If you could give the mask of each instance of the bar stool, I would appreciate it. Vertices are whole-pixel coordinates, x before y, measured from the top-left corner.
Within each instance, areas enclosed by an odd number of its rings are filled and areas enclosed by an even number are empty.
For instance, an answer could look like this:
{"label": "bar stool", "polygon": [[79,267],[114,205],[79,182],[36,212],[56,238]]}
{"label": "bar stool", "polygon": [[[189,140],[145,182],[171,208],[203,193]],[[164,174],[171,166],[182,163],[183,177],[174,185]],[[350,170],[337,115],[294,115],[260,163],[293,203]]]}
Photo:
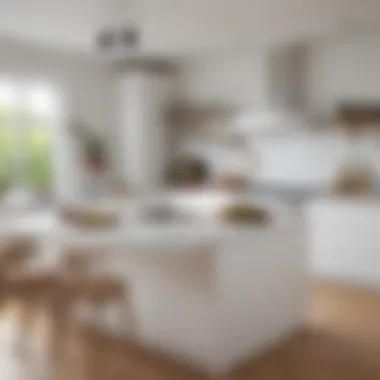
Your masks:
{"label": "bar stool", "polygon": [[[55,329],[51,344],[55,346],[63,341],[69,334],[67,330],[75,318],[75,308],[83,305],[90,307],[91,314],[90,335],[93,338],[99,330],[104,330],[104,313],[109,306],[117,306],[119,310],[122,323],[129,323],[132,333],[136,327],[135,316],[132,309],[129,285],[124,281],[116,277],[103,273],[97,268],[99,261],[99,256],[95,255],[94,252],[83,250],[71,250],[65,253],[61,261],[60,272],[65,279],[70,290],[66,292],[65,296],[60,298],[60,305],[55,307],[56,316]],[[87,374],[90,380],[101,377],[103,360],[102,349],[99,345],[98,341],[91,339],[90,344],[87,344]],[[58,322],[63,319],[65,321],[63,325]]]}
{"label": "bar stool", "polygon": [[36,254],[36,242],[32,237],[23,235],[13,235],[2,238],[0,242],[0,306],[3,306],[3,304],[8,295],[5,291],[5,285],[10,278],[16,275],[18,271],[30,262],[30,261]]}
{"label": "bar stool", "polygon": [[[95,252],[88,249],[71,248],[64,251],[62,257],[60,264],[60,272],[71,285],[75,288],[74,294],[76,298],[69,302],[76,305],[85,304],[91,308],[92,314],[98,325],[102,323],[101,316],[102,317],[106,308],[114,305],[119,307],[119,314],[121,318],[129,318],[130,326],[135,323],[131,305],[130,285],[127,282],[103,272],[105,271],[100,269],[102,258],[106,257],[106,252]],[[76,227],[93,227],[93,222],[89,217],[88,210],[67,207],[61,210],[60,216],[62,223]],[[99,215],[95,220],[101,221],[99,228],[105,227],[109,228],[120,222],[119,215],[114,211],[95,211],[95,215]]]}
{"label": "bar stool", "polygon": [[95,327],[101,327],[105,320],[103,320],[105,309],[110,306],[117,306],[121,322],[125,323],[125,319],[129,320],[129,324],[133,333],[134,329],[135,319],[132,310],[130,287],[128,282],[117,277],[106,273],[100,268],[101,260],[104,256],[88,250],[70,250],[64,254],[61,261],[60,268],[60,272],[75,290],[72,294],[74,298],[71,302],[79,306],[81,303],[90,307],[92,314],[92,321],[95,322]]}
{"label": "bar stool", "polygon": [[36,291],[36,287],[37,283],[31,283],[29,279],[26,281],[25,275],[29,274],[26,268],[30,262],[36,255],[36,241],[32,236],[18,235],[13,235],[2,239],[0,245],[0,294],[1,302],[0,306],[3,306],[10,299],[19,301],[21,294],[25,295],[23,302],[19,303],[19,311],[17,315],[17,331],[19,335],[16,346],[17,350],[21,352],[27,339],[28,326],[33,319],[35,310],[31,306],[31,297]]}

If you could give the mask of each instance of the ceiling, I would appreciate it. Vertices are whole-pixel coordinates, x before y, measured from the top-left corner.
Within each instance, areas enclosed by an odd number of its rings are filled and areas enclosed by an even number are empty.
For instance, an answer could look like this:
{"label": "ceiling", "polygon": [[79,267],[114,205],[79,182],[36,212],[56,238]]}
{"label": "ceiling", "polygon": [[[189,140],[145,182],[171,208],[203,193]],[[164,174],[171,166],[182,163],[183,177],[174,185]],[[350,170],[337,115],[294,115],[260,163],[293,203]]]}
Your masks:
{"label": "ceiling", "polygon": [[[353,29],[371,26],[380,22],[380,1],[376,0],[124,0],[128,2],[134,1],[135,17],[140,24],[143,32],[143,51],[163,54],[178,55],[209,52],[213,50],[281,43],[327,35]],[[86,52],[93,52],[93,37],[102,22],[104,7],[101,0],[0,0],[0,35],[16,38],[64,49]]]}

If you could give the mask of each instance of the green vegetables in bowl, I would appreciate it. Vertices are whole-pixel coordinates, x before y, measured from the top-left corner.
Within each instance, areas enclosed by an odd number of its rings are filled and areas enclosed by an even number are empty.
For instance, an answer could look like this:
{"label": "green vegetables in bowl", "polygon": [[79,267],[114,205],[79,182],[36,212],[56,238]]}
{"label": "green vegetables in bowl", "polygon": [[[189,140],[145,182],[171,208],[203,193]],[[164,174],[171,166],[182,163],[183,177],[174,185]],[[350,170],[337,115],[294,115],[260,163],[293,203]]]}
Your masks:
{"label": "green vegetables in bowl", "polygon": [[230,222],[249,224],[253,224],[264,225],[268,224],[270,220],[270,214],[266,209],[262,207],[249,204],[232,204],[224,207],[221,211],[220,216],[223,221]]}
{"label": "green vegetables in bowl", "polygon": [[61,216],[64,221],[69,224],[77,227],[86,228],[109,228],[117,226],[119,222],[119,218],[115,213],[97,210],[72,210],[68,209],[61,212]]}

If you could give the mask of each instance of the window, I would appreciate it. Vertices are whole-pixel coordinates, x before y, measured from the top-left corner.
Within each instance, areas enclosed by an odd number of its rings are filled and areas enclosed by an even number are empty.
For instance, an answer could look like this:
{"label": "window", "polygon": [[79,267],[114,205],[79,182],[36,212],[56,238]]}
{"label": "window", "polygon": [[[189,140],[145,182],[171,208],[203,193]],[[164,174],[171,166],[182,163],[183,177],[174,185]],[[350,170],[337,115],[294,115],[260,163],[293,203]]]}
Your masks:
{"label": "window", "polygon": [[0,80],[0,190],[3,195],[21,191],[37,197],[45,197],[51,194],[53,180],[52,149],[54,122],[56,110],[56,100],[52,91],[49,87],[45,86],[29,84],[22,85],[15,82]]}

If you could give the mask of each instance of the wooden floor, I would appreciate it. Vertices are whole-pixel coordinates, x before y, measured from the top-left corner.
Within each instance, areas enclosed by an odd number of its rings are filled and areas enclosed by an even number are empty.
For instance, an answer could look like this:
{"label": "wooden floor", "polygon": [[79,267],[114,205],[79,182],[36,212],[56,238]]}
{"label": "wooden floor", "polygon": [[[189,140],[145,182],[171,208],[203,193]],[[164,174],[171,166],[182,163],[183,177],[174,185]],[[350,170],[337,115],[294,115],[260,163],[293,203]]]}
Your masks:
{"label": "wooden floor", "polygon": [[[380,295],[359,290],[324,284],[315,286],[311,303],[309,320],[305,324],[305,328],[293,337],[262,357],[243,364],[232,373],[221,377],[213,377],[213,379],[238,380],[380,380]],[[72,350],[58,367],[52,368],[43,357],[21,355],[15,351],[7,337],[2,337],[0,357],[0,379],[9,380],[61,380],[65,379],[80,380],[205,380],[211,377],[129,344],[81,329],[73,334]],[[8,314],[4,314],[2,330],[11,331],[4,327],[12,323]]]}

